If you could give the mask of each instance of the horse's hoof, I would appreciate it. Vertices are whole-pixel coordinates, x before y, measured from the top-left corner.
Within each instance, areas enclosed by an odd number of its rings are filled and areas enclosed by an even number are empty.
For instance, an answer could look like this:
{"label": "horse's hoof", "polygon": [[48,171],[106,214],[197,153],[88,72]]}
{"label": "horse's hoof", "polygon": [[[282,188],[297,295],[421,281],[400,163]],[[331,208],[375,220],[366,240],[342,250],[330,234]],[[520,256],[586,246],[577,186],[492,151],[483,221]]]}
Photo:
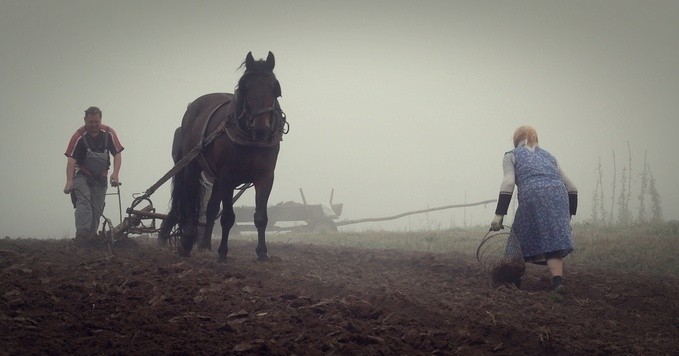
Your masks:
{"label": "horse's hoof", "polygon": [[267,261],[269,260],[269,256],[266,254],[262,255],[258,255],[257,260],[258,261]]}
{"label": "horse's hoof", "polygon": [[227,257],[225,256],[220,256],[222,255],[218,256],[217,262],[220,263],[226,263],[227,261]]}
{"label": "horse's hoof", "polygon": [[189,257],[190,253],[191,252],[187,250],[180,246],[177,247],[177,252],[180,257]]}

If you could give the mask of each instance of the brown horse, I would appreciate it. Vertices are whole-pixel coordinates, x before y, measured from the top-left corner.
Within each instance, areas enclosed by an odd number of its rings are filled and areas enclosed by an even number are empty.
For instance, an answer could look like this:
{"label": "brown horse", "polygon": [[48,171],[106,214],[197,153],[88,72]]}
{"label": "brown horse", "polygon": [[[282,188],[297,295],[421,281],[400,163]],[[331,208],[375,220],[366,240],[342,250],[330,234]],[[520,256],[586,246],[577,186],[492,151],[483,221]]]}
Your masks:
{"label": "brown horse", "polygon": [[[280,108],[277,98],[281,96],[280,85],[273,72],[275,61],[274,56],[270,51],[266,60],[255,60],[250,52],[243,63],[245,69],[234,94],[218,93],[209,94],[199,97],[188,106],[183,118],[181,127],[176,139],[180,140],[178,160],[195,148],[203,146],[200,154],[174,176],[172,192],[172,208],[168,215],[177,221],[181,235],[178,249],[179,255],[188,256],[197,237],[201,239],[199,247],[211,249],[211,234],[221,203],[223,210],[221,216],[222,238],[218,250],[218,261],[225,261],[228,250],[228,234],[236,219],[233,209],[233,192],[241,184],[253,183],[256,192],[254,221],[258,234],[258,244],[256,250],[259,261],[268,259],[265,235],[267,223],[267,204],[274,180],[274,173],[282,136],[287,127],[284,114]],[[219,134],[212,140],[205,137],[214,137],[215,132]]]}

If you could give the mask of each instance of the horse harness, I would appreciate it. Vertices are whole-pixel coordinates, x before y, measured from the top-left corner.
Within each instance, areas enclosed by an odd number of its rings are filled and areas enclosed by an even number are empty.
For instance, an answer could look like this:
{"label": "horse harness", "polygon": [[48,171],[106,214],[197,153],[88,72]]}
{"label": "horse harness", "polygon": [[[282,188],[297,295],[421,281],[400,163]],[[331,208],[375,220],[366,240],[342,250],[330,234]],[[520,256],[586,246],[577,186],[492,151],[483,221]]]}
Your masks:
{"label": "horse harness", "polygon": [[[269,147],[273,146],[282,140],[282,135],[289,133],[289,126],[285,115],[281,109],[277,100],[274,106],[274,111],[276,112],[274,126],[270,136],[266,141],[259,142],[252,139],[252,135],[249,135],[237,122],[238,118],[235,115],[236,100],[231,98],[220,103],[213,108],[203,127],[200,141],[193,149],[182,156],[168,172],[136,199],[144,199],[149,197],[163,184],[191,162],[197,157],[201,160],[207,171],[206,173],[213,181],[216,176],[211,172],[203,154],[203,150],[216,139],[226,133],[237,144],[258,147]],[[227,113],[216,129],[206,136],[208,125],[215,117],[216,112],[227,104]],[[271,108],[267,108],[264,111],[260,110],[248,116],[264,114],[271,111]]]}
{"label": "horse harness", "polygon": [[[237,115],[238,92],[237,89],[232,98],[217,105],[213,108],[204,124],[201,137],[200,142],[196,149],[200,148],[199,159],[203,164],[205,174],[213,181],[216,179],[216,175],[211,169],[203,153],[203,149],[213,142],[215,139],[225,133],[235,144],[244,146],[255,147],[272,147],[278,144],[282,139],[282,135],[289,133],[289,125],[277,99],[274,100],[274,104],[251,113],[246,109],[241,110],[240,114]],[[274,118],[271,129],[266,137],[262,140],[254,140],[252,132],[252,120],[258,116],[273,112]],[[220,109],[226,105],[226,114],[213,132],[206,136],[209,124],[217,117],[216,113]]]}

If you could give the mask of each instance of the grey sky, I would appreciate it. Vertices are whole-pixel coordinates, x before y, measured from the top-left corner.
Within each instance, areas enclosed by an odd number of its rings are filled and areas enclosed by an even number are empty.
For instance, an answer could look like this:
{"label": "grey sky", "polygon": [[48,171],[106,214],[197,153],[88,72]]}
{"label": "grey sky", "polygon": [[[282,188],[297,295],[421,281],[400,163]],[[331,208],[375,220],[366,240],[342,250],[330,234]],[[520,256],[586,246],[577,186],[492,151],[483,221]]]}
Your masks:
{"label": "grey sky", "polygon": [[[171,167],[170,148],[172,135],[189,101],[208,92],[232,92],[241,73],[237,68],[250,50],[257,59],[272,51],[276,56],[276,72],[283,89],[281,104],[291,124],[290,134],[284,137],[271,204],[291,200],[300,201],[299,187],[311,203],[326,202],[334,187],[334,201],[345,203],[343,218],[353,219],[391,215],[416,209],[496,198],[502,176],[501,155],[512,147],[511,134],[521,123],[535,126],[542,146],[554,154],[580,191],[579,222],[590,218],[597,162],[602,159],[606,189],[612,185],[612,151],[616,153],[618,172],[626,162],[628,140],[632,151],[634,213],[643,156],[646,151],[668,219],[679,218],[678,168],[679,58],[679,1],[234,1],[70,1],[0,0],[0,155],[5,177],[0,192],[4,201],[0,213],[1,236],[56,237],[73,236],[73,212],[62,190],[65,180],[65,147],[72,132],[82,123],[83,110],[92,104],[103,108],[103,121],[117,129],[125,148],[121,173],[123,209],[130,204],[132,193],[144,191]],[[352,228],[413,229],[468,224],[490,224],[495,206],[428,214],[383,224],[357,225]],[[158,210],[166,211],[169,195],[169,183],[152,196]],[[106,213],[117,223],[117,200],[110,198]],[[237,203],[253,205],[252,192]]]}

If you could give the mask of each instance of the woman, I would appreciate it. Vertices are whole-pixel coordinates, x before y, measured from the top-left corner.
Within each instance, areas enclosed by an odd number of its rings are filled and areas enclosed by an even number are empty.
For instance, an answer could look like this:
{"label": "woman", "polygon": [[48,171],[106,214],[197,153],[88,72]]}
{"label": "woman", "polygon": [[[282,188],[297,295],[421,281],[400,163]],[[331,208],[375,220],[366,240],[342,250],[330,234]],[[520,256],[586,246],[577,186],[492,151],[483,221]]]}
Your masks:
{"label": "woman", "polygon": [[573,251],[572,237],[570,225],[571,216],[576,214],[577,206],[577,189],[560,168],[556,158],[538,146],[538,138],[535,128],[528,126],[520,126],[515,132],[513,137],[514,149],[504,155],[503,164],[504,177],[501,187],[494,219],[491,224],[491,231],[497,231],[503,228],[502,221],[507,212],[515,185],[518,187],[518,206],[512,228],[512,232],[519,240],[524,260],[528,262],[547,265],[552,277],[552,291],[564,293],[563,276],[563,258]]}

